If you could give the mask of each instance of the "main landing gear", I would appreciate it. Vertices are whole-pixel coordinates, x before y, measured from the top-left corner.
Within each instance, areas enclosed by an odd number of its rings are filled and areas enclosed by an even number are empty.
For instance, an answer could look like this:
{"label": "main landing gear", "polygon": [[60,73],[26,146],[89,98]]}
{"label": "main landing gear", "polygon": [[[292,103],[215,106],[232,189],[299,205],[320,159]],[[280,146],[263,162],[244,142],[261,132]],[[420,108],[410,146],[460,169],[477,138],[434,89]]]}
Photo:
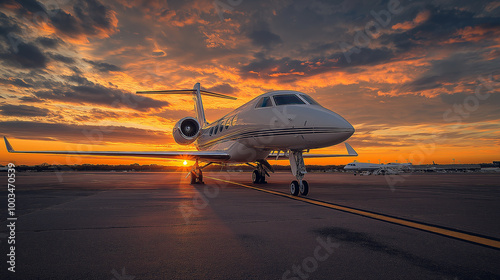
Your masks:
{"label": "main landing gear", "polygon": [[193,184],[204,184],[203,180],[203,176],[202,169],[206,167],[212,163],[209,163],[201,167],[200,167],[198,163],[198,159],[197,159],[195,164],[192,168],[191,170],[188,174],[188,176],[191,176],[191,180],[190,183]]}
{"label": "main landing gear", "polygon": [[302,151],[290,151],[289,158],[292,174],[295,176],[297,180],[292,181],[290,185],[290,193],[295,196],[298,196],[299,192],[303,196],[307,195],[309,191],[309,186],[306,180],[302,180],[307,172],[305,166],[302,154]]}
{"label": "main landing gear", "polygon": [[252,182],[255,184],[263,184],[267,183],[266,178],[266,176],[270,177],[269,173],[266,171],[268,170],[274,173],[274,170],[270,164],[265,160],[259,160],[256,166],[249,164],[247,164],[255,168],[257,168],[253,171],[252,176]]}

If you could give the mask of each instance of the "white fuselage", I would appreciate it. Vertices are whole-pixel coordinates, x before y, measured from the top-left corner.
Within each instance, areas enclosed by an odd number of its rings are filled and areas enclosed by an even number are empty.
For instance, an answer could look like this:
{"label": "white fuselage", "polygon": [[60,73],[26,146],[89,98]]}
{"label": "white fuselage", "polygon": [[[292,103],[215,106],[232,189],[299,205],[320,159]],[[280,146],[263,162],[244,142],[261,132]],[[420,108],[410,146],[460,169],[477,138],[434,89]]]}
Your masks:
{"label": "white fuselage", "polygon": [[[339,115],[317,104],[311,104],[307,101],[309,97],[302,93],[293,91],[276,91],[261,95],[218,120],[204,127],[195,143],[197,148],[204,151],[219,150],[227,151],[231,155],[228,161],[235,162],[250,162],[266,158],[271,151],[304,150],[326,147],[338,144],[349,138],[354,132],[353,126]],[[273,99],[275,95],[283,96],[294,95],[300,98],[304,104],[279,104]],[[259,105],[262,99],[267,97],[271,99],[266,108]],[[310,103],[315,103],[312,99]]]}

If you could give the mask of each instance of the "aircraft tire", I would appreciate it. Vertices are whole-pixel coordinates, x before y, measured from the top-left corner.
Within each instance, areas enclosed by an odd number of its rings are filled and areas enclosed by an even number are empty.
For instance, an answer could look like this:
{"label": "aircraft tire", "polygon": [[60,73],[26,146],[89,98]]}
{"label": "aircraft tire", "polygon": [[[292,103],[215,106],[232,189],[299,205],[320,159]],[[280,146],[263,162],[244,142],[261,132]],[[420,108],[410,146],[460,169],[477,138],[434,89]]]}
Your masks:
{"label": "aircraft tire", "polygon": [[267,183],[265,175],[261,175],[260,178],[259,183],[262,184],[266,184]]}
{"label": "aircraft tire", "polygon": [[304,180],[302,181],[302,185],[299,187],[300,193],[302,196],[307,196],[307,195],[309,191],[309,189],[308,182]]}
{"label": "aircraft tire", "polygon": [[257,170],[254,170],[252,174],[252,181],[254,184],[258,184],[260,183],[262,179],[261,180],[261,176]]}
{"label": "aircraft tire", "polygon": [[290,193],[294,196],[298,196],[299,192],[299,185],[298,181],[295,180],[291,182],[290,187]]}
{"label": "aircraft tire", "polygon": [[200,184],[204,184],[203,178],[203,174],[201,169],[199,172],[198,183]]}
{"label": "aircraft tire", "polygon": [[196,176],[192,171],[190,175],[191,176],[191,180],[190,184],[196,184]]}

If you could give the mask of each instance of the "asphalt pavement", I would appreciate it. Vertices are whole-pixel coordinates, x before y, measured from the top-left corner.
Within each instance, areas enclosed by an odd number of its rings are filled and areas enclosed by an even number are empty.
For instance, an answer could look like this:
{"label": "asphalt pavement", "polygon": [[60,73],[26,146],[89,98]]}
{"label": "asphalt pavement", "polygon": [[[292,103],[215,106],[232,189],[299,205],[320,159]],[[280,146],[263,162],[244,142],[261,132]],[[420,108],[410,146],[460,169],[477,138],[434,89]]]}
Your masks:
{"label": "asphalt pavement", "polygon": [[[205,185],[190,185],[184,173],[65,172],[61,173],[19,173],[16,178],[15,274],[7,270],[9,252],[7,224],[7,191],[1,190],[2,228],[0,235],[2,261],[0,279],[289,279],[500,279],[500,252],[498,248],[427,231],[421,228],[403,225],[313,204],[288,197],[288,185],[293,178],[289,173],[273,173],[267,184],[255,185],[250,183],[251,174],[235,172],[205,173]],[[306,177],[311,188],[308,198],[325,203],[373,213],[478,236],[495,243],[500,239],[500,174],[406,174],[398,177],[370,176],[330,173],[309,173]]]}

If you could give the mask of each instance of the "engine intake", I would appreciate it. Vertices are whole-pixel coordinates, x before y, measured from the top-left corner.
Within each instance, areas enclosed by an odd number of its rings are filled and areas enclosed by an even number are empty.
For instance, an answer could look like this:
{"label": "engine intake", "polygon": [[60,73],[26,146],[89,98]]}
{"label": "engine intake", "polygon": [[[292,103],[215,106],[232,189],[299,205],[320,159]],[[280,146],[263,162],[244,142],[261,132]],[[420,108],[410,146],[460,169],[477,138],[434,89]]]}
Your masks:
{"label": "engine intake", "polygon": [[191,117],[185,117],[176,123],[173,129],[173,136],[176,143],[184,145],[190,144],[195,141],[198,137],[200,132],[201,127],[199,123],[195,118]]}

